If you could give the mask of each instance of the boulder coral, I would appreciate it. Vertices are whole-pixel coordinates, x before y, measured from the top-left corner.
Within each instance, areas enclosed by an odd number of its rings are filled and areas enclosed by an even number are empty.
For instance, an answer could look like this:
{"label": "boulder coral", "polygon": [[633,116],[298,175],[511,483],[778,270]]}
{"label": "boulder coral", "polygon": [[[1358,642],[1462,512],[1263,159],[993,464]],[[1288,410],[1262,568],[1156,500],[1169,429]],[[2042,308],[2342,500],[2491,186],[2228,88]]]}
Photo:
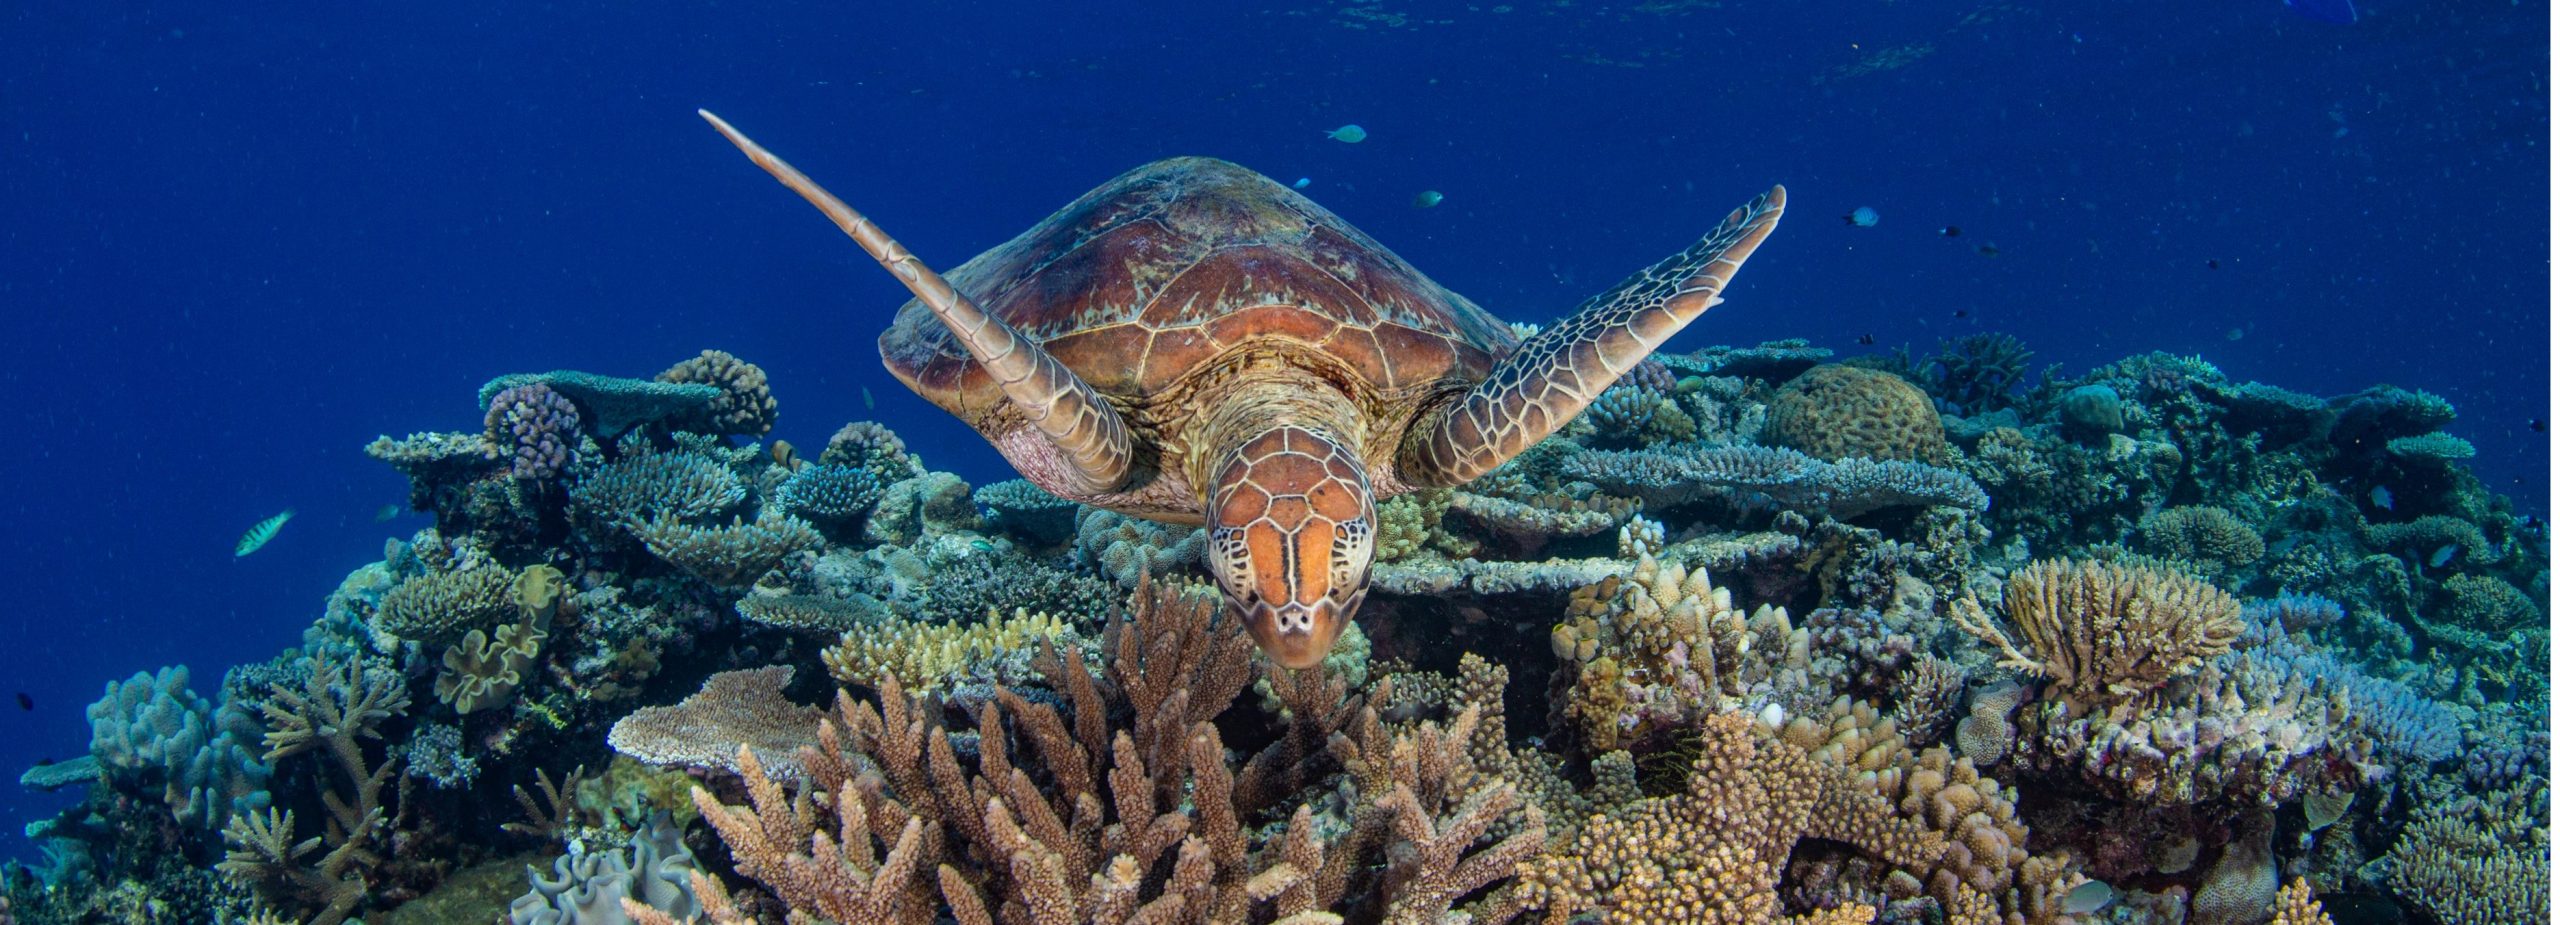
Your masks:
{"label": "boulder coral", "polygon": [[1921,389],[1890,373],[1839,365],[1817,366],[1785,384],[1770,400],[1763,440],[1826,460],[1860,457],[1881,460],[1938,461],[1944,457],[1947,444],[1937,411]]}

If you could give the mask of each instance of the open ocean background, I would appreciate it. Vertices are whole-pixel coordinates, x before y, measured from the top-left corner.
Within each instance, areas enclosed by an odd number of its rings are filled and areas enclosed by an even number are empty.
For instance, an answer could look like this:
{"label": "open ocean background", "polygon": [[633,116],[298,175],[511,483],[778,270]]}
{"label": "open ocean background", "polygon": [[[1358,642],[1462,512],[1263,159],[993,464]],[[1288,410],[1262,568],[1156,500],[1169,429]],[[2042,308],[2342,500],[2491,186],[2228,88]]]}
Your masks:
{"label": "open ocean background", "polygon": [[[0,456],[0,515],[11,594],[0,628],[0,695],[0,771],[86,750],[85,706],[110,678],[183,662],[209,695],[226,667],[294,645],[341,577],[426,520],[374,521],[405,482],[360,451],[375,435],[479,428],[476,387],[500,373],[568,368],[643,377],[712,346],[764,366],[782,406],[776,436],[813,448],[849,419],[888,421],[933,465],[984,483],[1012,475],[977,436],[909,394],[879,367],[874,341],[905,292],[692,114],[713,109],[844,196],[937,266],[957,265],[1130,166],[1181,153],[1228,157],[1304,190],[1439,280],[1510,320],[1543,322],[1698,234],[1772,181],[1789,185],[1792,213],[1719,308],[1667,349],[1800,336],[1849,356],[1992,330],[2015,335],[2066,375],[2151,349],[2203,356],[2231,375],[2327,396],[2385,382],[2434,391],[2455,402],[2481,478],[2535,513],[2548,512],[2548,7],[2538,2],[2374,0],[2352,26],[2319,21],[2271,0],[2129,3],[1908,2],[1135,4],[282,2],[245,5],[34,1],[0,11],[0,375],[14,448]],[[25,852],[17,830],[69,801],[0,784],[0,852]],[[262,552],[234,560],[240,531],[285,507],[300,513]],[[1371,133],[1355,146],[1323,134],[1348,122]],[[1838,219],[1864,205],[1882,216],[1872,229]]]}

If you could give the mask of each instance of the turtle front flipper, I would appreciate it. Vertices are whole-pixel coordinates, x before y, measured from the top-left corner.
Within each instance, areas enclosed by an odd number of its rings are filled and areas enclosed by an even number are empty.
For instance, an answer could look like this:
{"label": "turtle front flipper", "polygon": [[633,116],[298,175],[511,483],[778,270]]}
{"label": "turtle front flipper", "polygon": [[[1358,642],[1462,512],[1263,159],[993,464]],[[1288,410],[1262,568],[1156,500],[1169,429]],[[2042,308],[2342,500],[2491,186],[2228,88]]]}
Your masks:
{"label": "turtle front flipper", "polygon": [[1424,417],[1411,431],[1399,454],[1398,476],[1415,487],[1451,486],[1470,482],[1564,426],[1611,385],[1708,308],[1720,303],[1720,290],[1780,220],[1786,193],[1779,185],[1734,212],[1696,244],[1636,274],[1585,303],[1573,316],[1529,339],[1473,389]]}
{"label": "turtle front flipper", "polygon": [[696,111],[758,165],[819,209],[903,283],[959,341],[1033,427],[1059,448],[1071,471],[1060,473],[1086,494],[1103,494],[1120,488],[1129,470],[1132,457],[1131,437],[1118,411],[1045,349],[955,290],[946,280],[869,220],[792,166],[762,148],[714,114]]}

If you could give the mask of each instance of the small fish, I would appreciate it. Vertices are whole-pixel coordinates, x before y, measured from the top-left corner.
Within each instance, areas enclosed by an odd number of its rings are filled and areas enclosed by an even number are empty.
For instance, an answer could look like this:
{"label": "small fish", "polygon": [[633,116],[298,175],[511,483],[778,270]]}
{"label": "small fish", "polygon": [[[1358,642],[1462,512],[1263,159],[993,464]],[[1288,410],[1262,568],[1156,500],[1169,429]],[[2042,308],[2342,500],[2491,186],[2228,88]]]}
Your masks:
{"label": "small fish", "polygon": [[2434,551],[2428,560],[2430,568],[2442,568],[2449,564],[2458,551],[2458,547],[2453,544],[2445,544]]}
{"label": "small fish", "polygon": [[1308,187],[1312,182],[1311,178],[1302,176],[1291,184],[1292,189],[1302,190]]}
{"label": "small fish", "polygon": [[2542,433],[2547,432],[2547,422],[2543,419],[2536,418],[2529,421],[2529,425],[2530,429],[2537,433]]}
{"label": "small fish", "polygon": [[1995,257],[1999,255],[2001,251],[1996,244],[1986,242],[1976,247],[1977,253],[1987,257]]}
{"label": "small fish", "polygon": [[872,394],[867,387],[860,387],[860,395],[866,411],[875,410],[875,402]]}
{"label": "small fish", "polygon": [[1426,190],[1414,196],[1413,205],[1417,208],[1427,209],[1439,205],[1444,199],[1443,194],[1437,191]]}
{"label": "small fish", "polygon": [[2393,498],[2391,493],[2386,487],[2377,485],[2369,493],[2368,497],[2373,506],[2385,510],[2391,510],[2393,506]]}
{"label": "small fish", "polygon": [[2205,263],[2206,268],[2213,270],[2217,270],[2221,267],[2218,259],[2210,258]]}
{"label": "small fish", "polygon": [[1962,232],[1960,227],[1952,225],[1948,225],[1938,230],[1938,234],[1942,236],[1951,238],[1961,236]]}
{"label": "small fish", "polygon": [[1960,319],[1967,318],[1971,315],[1969,309],[1959,309],[1954,310],[1953,317]]}
{"label": "small fish", "polygon": [[1335,141],[1351,144],[1356,144],[1365,140],[1368,136],[1368,132],[1358,124],[1346,124],[1338,128],[1326,131],[1325,135]]}
{"label": "small fish", "polygon": [[2086,915],[2097,912],[2112,902],[2117,894],[2111,886],[2101,881],[2091,880],[2080,884],[2066,894],[2064,900],[2064,912],[2075,915]]}
{"label": "small fish", "polygon": [[2519,521],[2519,528],[2524,531],[2529,532],[2539,531],[2543,526],[2543,521],[2536,515],[2527,514]]}
{"label": "small fish", "polygon": [[1871,334],[1861,334],[1856,342],[1863,346],[1870,346],[1876,344],[1876,338]]}
{"label": "small fish", "polygon": [[401,514],[402,506],[394,504],[385,504],[380,507],[375,514],[374,519],[375,523],[382,523],[392,521]]}
{"label": "small fish", "polygon": [[786,440],[777,439],[769,446],[769,452],[774,463],[786,469],[797,469],[799,465],[799,459],[795,447]]}
{"label": "small fish", "polygon": [[2241,341],[2245,336],[2245,329],[2238,327],[2234,327],[2227,330],[2225,335],[2226,341],[2236,342]]}
{"label": "small fish", "polygon": [[1842,217],[1844,223],[1853,227],[1867,228],[1875,226],[1880,219],[1880,214],[1872,207],[1860,206]]}
{"label": "small fish", "polygon": [[234,557],[244,557],[256,551],[272,540],[283,525],[294,516],[295,510],[287,509],[280,513],[259,522],[247,530],[236,544]]}
{"label": "small fish", "polygon": [[28,694],[22,691],[16,693],[16,701],[23,711],[32,711],[36,708],[33,698]]}

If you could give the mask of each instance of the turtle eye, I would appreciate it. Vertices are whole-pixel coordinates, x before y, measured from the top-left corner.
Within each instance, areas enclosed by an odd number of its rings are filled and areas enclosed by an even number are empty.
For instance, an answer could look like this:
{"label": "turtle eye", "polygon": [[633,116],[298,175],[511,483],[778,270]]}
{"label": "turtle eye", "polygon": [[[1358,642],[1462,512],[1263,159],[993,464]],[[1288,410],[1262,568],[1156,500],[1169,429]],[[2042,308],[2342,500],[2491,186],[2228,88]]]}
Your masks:
{"label": "turtle eye", "polygon": [[1351,593],[1366,585],[1365,578],[1374,555],[1374,530],[1366,517],[1335,524],[1330,560],[1332,592],[1337,597]]}
{"label": "turtle eye", "polygon": [[1247,602],[1254,596],[1249,548],[1240,529],[1222,527],[1211,530],[1208,542],[1208,561],[1213,575],[1232,598]]}

